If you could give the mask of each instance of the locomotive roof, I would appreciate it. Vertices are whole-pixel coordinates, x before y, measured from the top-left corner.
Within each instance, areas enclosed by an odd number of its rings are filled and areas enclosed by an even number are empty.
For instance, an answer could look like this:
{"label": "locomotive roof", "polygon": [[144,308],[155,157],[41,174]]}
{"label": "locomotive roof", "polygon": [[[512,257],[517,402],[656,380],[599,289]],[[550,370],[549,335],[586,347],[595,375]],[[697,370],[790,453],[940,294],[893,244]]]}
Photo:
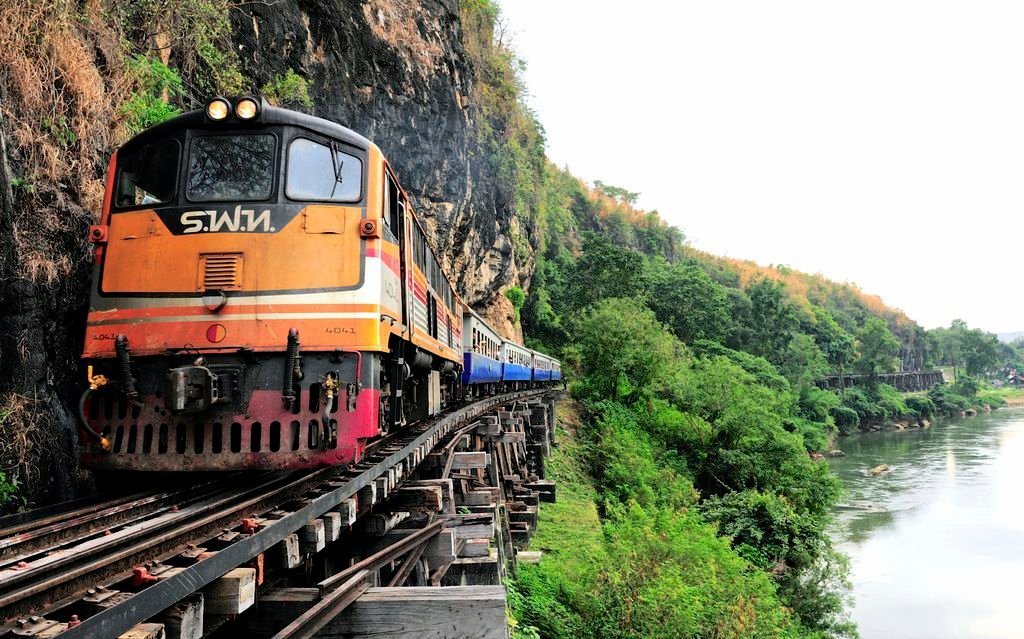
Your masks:
{"label": "locomotive roof", "polygon": [[173,131],[187,128],[214,131],[222,129],[256,129],[268,125],[287,125],[300,127],[336,139],[364,150],[368,149],[371,143],[368,139],[346,127],[332,121],[296,111],[278,107],[264,106],[257,117],[250,121],[243,121],[233,118],[226,121],[217,122],[211,121],[207,118],[203,109],[194,110],[161,123],[143,131],[126,142],[123,146],[143,144],[152,139],[157,139]]}

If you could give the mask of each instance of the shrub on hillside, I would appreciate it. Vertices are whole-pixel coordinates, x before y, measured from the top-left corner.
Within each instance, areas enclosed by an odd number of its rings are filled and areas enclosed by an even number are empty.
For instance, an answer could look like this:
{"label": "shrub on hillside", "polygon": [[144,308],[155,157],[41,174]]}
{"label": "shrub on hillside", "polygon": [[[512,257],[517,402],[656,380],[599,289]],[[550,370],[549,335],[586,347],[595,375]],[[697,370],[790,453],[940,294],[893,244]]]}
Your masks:
{"label": "shrub on hillside", "polygon": [[831,413],[840,432],[844,434],[851,434],[856,431],[860,423],[860,416],[856,410],[848,406],[840,405],[832,409]]}
{"label": "shrub on hillside", "polygon": [[936,409],[937,414],[949,416],[950,415],[955,415],[970,408],[971,404],[969,400],[956,392],[952,386],[947,384],[943,384],[936,386],[929,390],[928,397],[933,403]]}
{"label": "shrub on hillside", "polygon": [[920,395],[912,395],[905,398],[908,409],[920,419],[931,419],[935,417],[936,411],[936,407],[934,402],[929,397]]}

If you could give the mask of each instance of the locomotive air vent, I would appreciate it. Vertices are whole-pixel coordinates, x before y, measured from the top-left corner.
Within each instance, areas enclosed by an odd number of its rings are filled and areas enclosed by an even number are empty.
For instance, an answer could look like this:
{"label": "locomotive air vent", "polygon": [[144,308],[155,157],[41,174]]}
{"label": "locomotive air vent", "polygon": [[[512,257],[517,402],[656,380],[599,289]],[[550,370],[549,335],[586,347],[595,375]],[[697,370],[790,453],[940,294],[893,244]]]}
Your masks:
{"label": "locomotive air vent", "polygon": [[239,290],[241,286],[243,255],[239,253],[211,253],[199,255],[199,280],[197,284],[199,291],[212,291],[217,290],[222,291]]}

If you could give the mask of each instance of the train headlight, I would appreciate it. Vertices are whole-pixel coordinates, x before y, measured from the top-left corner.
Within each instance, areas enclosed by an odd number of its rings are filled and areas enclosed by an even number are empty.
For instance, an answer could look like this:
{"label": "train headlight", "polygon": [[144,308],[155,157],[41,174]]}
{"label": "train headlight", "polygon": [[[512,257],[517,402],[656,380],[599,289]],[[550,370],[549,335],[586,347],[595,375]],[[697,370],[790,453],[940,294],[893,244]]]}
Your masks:
{"label": "train headlight", "polygon": [[255,99],[248,97],[246,97],[239,100],[235,106],[235,115],[241,120],[250,120],[256,117],[259,111],[259,106]]}
{"label": "train headlight", "polygon": [[231,111],[231,106],[226,99],[219,97],[215,97],[206,105],[206,114],[209,119],[215,121],[221,121],[227,118]]}

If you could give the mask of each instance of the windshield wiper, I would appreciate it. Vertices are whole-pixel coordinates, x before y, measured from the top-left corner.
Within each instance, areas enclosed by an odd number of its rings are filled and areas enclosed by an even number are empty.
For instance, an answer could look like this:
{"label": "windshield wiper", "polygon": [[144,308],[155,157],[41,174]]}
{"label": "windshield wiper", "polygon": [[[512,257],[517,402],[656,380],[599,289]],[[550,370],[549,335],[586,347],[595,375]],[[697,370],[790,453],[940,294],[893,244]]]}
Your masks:
{"label": "windshield wiper", "polygon": [[329,199],[333,199],[338,185],[343,184],[343,176],[342,172],[344,161],[339,160],[338,155],[340,153],[340,149],[338,149],[336,141],[331,140],[330,144],[330,148],[333,170],[334,168],[335,181],[330,194]]}

